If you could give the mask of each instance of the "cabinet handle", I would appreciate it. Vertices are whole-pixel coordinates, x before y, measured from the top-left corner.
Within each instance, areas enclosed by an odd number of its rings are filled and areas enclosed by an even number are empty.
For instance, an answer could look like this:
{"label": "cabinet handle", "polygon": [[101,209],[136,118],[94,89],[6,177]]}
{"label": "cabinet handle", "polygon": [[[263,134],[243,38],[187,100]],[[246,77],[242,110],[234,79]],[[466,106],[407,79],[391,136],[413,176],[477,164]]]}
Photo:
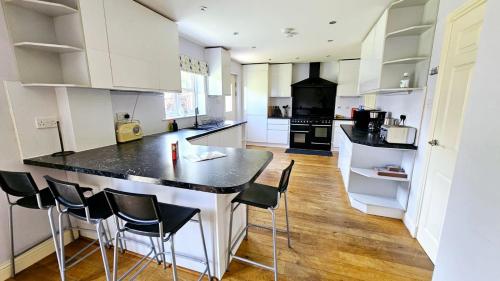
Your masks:
{"label": "cabinet handle", "polygon": [[289,131],[292,133],[309,133],[309,131]]}
{"label": "cabinet handle", "polygon": [[311,142],[311,144],[320,145],[331,145],[331,143],[325,143],[315,142]]}

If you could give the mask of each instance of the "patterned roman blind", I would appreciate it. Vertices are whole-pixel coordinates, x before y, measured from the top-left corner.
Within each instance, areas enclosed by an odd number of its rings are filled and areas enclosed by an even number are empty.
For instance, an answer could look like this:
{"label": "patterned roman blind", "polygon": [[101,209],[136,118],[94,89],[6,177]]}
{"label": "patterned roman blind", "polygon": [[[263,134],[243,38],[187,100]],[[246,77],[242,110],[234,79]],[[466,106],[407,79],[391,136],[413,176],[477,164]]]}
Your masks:
{"label": "patterned roman blind", "polygon": [[208,65],[206,62],[195,59],[190,57],[186,55],[180,55],[180,65],[181,71],[192,72],[190,73],[200,74],[206,76],[208,76]]}

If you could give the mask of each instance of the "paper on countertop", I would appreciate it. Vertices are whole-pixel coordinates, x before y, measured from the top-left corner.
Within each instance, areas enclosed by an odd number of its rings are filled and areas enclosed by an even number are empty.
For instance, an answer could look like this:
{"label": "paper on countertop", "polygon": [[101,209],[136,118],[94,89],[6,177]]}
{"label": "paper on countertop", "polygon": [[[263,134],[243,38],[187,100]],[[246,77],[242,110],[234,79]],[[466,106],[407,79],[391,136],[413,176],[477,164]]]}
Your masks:
{"label": "paper on countertop", "polygon": [[227,155],[218,151],[214,151],[210,152],[205,152],[200,154],[196,154],[194,153],[185,155],[184,158],[192,162],[197,162],[209,160],[219,158],[226,157]]}

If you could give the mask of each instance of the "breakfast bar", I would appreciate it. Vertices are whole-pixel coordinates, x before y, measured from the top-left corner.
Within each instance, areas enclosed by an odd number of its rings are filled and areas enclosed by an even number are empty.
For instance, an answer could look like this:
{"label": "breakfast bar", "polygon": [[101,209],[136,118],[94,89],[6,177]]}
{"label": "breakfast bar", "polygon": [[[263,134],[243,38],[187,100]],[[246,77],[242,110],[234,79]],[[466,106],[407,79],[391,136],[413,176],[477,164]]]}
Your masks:
{"label": "breakfast bar", "polygon": [[[247,149],[243,149],[244,145],[243,137],[245,122],[227,121],[218,127],[207,130],[184,129],[180,131],[147,136],[140,140],[83,151],[64,157],[42,156],[23,160],[25,164],[51,168],[67,171],[68,180],[100,190],[108,188],[138,193],[155,194],[160,202],[197,208],[201,210],[210,265],[215,277],[221,278],[226,268],[226,262],[230,207],[230,202],[238,192],[247,188],[250,183],[254,182],[274,157],[271,152]],[[188,253],[192,256],[203,257],[200,238],[195,225],[188,224],[176,234],[175,247],[179,253]],[[215,151],[223,153],[225,157],[205,161],[195,162],[185,156],[202,154]],[[246,224],[246,212],[243,208],[234,214],[233,233],[238,233]],[[200,264],[179,257],[177,262],[179,266],[200,272],[204,270]],[[147,250],[140,244],[127,243],[127,250],[144,254]],[[178,142],[178,160],[172,160],[171,144]],[[112,234],[114,223],[109,223]],[[81,233],[85,236],[92,236],[88,233]]]}

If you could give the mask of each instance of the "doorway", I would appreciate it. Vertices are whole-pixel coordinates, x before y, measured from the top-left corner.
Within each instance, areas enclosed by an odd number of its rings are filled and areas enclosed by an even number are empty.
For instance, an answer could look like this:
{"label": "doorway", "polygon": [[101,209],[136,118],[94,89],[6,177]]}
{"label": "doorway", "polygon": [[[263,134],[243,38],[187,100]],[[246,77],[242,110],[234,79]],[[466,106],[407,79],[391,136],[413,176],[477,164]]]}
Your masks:
{"label": "doorway", "polygon": [[470,84],[472,80],[485,8],[486,0],[474,0],[459,8],[448,17],[441,56],[440,71],[438,79],[429,135],[431,139],[428,146],[423,198],[417,233],[417,239],[433,262],[435,262],[439,245],[441,233],[444,221],[460,140],[463,121],[463,113],[468,99]]}
{"label": "doorway", "polygon": [[235,74],[231,74],[230,85],[230,95],[225,96],[225,119],[228,120],[233,120],[237,119],[238,115],[238,109],[237,102],[238,90],[237,75]]}

